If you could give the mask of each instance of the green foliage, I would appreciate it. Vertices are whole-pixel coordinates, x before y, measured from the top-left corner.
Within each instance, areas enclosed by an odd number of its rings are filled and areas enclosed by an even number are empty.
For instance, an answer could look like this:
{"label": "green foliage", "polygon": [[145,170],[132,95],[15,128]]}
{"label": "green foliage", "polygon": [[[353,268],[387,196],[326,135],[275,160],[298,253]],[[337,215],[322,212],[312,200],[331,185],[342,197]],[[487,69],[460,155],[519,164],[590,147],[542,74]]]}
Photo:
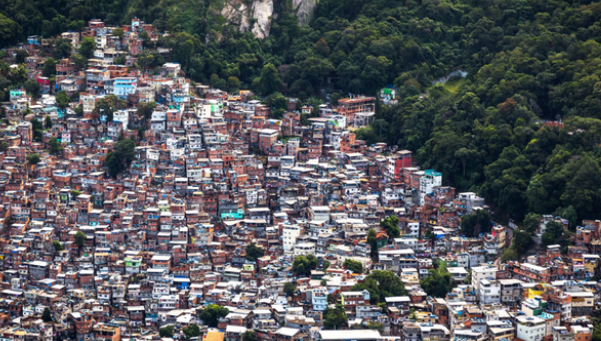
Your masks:
{"label": "green foliage", "polygon": [[557,243],[556,239],[555,238],[552,233],[548,232],[544,232],[541,237],[541,242],[546,246]]}
{"label": "green foliage", "polygon": [[516,252],[520,256],[525,254],[533,244],[533,241],[529,233],[521,230],[513,230],[513,240],[511,248],[513,248]]}
{"label": "green foliage", "polygon": [[24,84],[24,87],[28,94],[35,98],[39,97],[40,93],[40,88],[39,84],[36,80],[32,79],[28,79]]}
{"label": "green foliage", "polygon": [[54,240],[53,242],[53,246],[56,252],[64,250],[64,248],[61,243],[57,240]]}
{"label": "green foliage", "polygon": [[385,332],[384,331],[384,327],[383,323],[375,321],[368,321],[367,324],[368,329],[378,330],[381,333]]}
{"label": "green foliage", "polygon": [[288,106],[288,102],[284,95],[278,92],[275,92],[266,97],[265,103],[271,110],[270,116],[277,119],[281,119],[284,113]]}
{"label": "green foliage", "polygon": [[33,153],[28,155],[27,158],[28,163],[34,165],[40,162],[40,157],[37,153]]}
{"label": "green foliage", "polygon": [[80,249],[84,247],[87,239],[86,234],[82,231],[77,231],[75,235],[74,234],[74,239],[75,245],[77,245]]}
{"label": "green foliage", "polygon": [[247,330],[242,336],[242,341],[254,341],[255,339],[255,334],[253,330]]}
{"label": "green foliage", "polygon": [[183,332],[186,337],[187,340],[189,340],[194,337],[197,337],[202,335],[200,328],[198,325],[193,323],[182,329]]}
{"label": "green foliage", "polygon": [[407,294],[407,291],[404,286],[399,277],[395,275],[392,271],[388,271],[374,270],[366,277],[363,283],[359,283],[353,286],[352,291],[359,291],[366,290],[370,292],[370,301],[372,304],[376,304],[385,302],[385,297],[396,296],[402,296]]}
{"label": "green foliage", "polygon": [[217,327],[219,319],[228,315],[229,313],[229,309],[220,306],[216,304],[210,304],[205,307],[199,315],[199,317],[204,323],[210,327]]}
{"label": "green foliage", "polygon": [[469,270],[467,277],[465,278],[463,283],[469,285],[473,284],[472,283],[472,270]]}
{"label": "green foliage", "polygon": [[45,125],[47,130],[48,129],[52,128],[53,124],[52,120],[50,116],[46,116],[44,122],[45,120]]}
{"label": "green foliage", "polygon": [[113,60],[113,64],[118,65],[125,65],[126,61],[126,56],[124,55],[119,55],[118,57]]}
{"label": "green foliage", "polygon": [[561,211],[561,216],[569,221],[569,229],[573,230],[575,229],[578,223],[578,214],[574,208],[575,207],[571,205]]}
{"label": "green foliage", "polygon": [[347,324],[348,320],[344,307],[340,304],[336,304],[335,308],[327,307],[323,314],[323,328],[326,330],[332,330],[341,329]]}
{"label": "green foliage", "polygon": [[48,148],[50,153],[54,155],[56,155],[60,154],[63,150],[63,148],[61,144],[56,137],[52,137],[49,141],[48,144]]}
{"label": "green foliage", "polygon": [[456,284],[452,276],[447,270],[445,264],[439,264],[438,268],[429,270],[430,275],[419,281],[422,288],[429,296],[442,298],[446,297],[446,294],[454,288]]}
{"label": "green foliage", "polygon": [[555,239],[558,239],[562,237],[564,233],[564,228],[562,223],[554,220],[547,222],[545,232],[547,232],[551,234]]}
{"label": "green foliage", "polygon": [[164,327],[159,329],[159,333],[160,337],[165,338],[172,338],[174,335],[174,327],[171,325]]}
{"label": "green foliage", "polygon": [[6,141],[1,141],[0,144],[0,150],[1,152],[5,152],[10,146]]}
{"label": "green foliage", "polygon": [[57,107],[62,110],[66,109],[71,101],[71,99],[67,93],[63,91],[59,91],[56,96]]}
{"label": "green foliage", "polygon": [[592,341],[601,341],[601,323],[595,323],[594,326],[592,338]]}
{"label": "green foliage", "polygon": [[343,263],[343,267],[344,267],[349,270],[350,270],[354,273],[362,274],[363,272],[363,265],[361,262],[350,259],[348,259]]}
{"label": "green foliage", "polygon": [[97,101],[94,108],[93,112],[102,116],[106,116],[106,122],[112,122],[113,118],[114,112],[119,111],[118,110],[126,108],[126,102],[122,99],[114,95],[109,95]]}
{"label": "green foliage", "polygon": [[[34,117],[31,121],[33,133],[33,140],[38,142],[42,140],[43,126],[41,122]],[[29,106],[25,112],[25,116],[27,116],[30,112]]]}
{"label": "green foliage", "polygon": [[330,98],[333,105],[338,105],[338,99],[339,101],[342,97],[340,93],[336,92],[335,92],[331,94]]}
{"label": "green foliage", "polygon": [[373,259],[377,254],[378,249],[377,251],[376,231],[372,228],[371,230],[370,228],[367,234],[367,242],[370,246],[371,252],[370,251],[370,255]]}
{"label": "green foliage", "polygon": [[73,48],[69,39],[59,38],[57,40],[56,38],[54,49],[52,54],[55,60],[60,60],[64,58],[68,58],[71,56],[71,52]]}
{"label": "green foliage", "polygon": [[84,37],[81,41],[78,49],[78,53],[82,56],[87,59],[89,59],[93,57],[95,49],[96,49],[96,42],[95,42],[93,37]]}
{"label": "green foliage", "polygon": [[228,91],[233,93],[238,91],[240,88],[241,84],[239,79],[235,76],[229,76],[227,82],[227,89]]}
{"label": "green foliage", "polygon": [[79,197],[77,196],[81,195],[81,191],[75,190],[71,190],[70,193],[70,195],[74,198]]}
{"label": "green foliage", "polygon": [[17,43],[20,38],[21,38],[23,30],[21,26],[14,21],[4,15],[0,13],[0,47],[6,47],[13,44]]}
{"label": "green foliage", "polygon": [[17,64],[21,64],[25,63],[25,58],[29,56],[29,55],[27,51],[28,50],[21,49],[17,50],[15,56],[15,60]]}
{"label": "green foliage", "polygon": [[138,104],[137,113],[138,115],[142,115],[143,116],[145,120],[149,120],[151,117],[153,112],[156,107],[156,103],[154,102],[141,102]]}
{"label": "green foliage", "polygon": [[541,238],[542,243],[546,246],[553,244],[562,244],[562,238],[564,235],[564,227],[562,223],[554,220],[547,222],[545,230]]}
{"label": "green foliage", "polygon": [[293,272],[298,276],[303,276],[301,275],[309,276],[311,275],[311,271],[317,268],[318,262],[317,258],[310,254],[306,256],[297,256],[294,261],[292,267]]}
{"label": "green foliage", "polygon": [[284,286],[283,290],[286,295],[292,297],[296,291],[296,286],[291,282],[286,282],[284,285]]}
{"label": "green foliage", "polygon": [[269,95],[275,92],[279,89],[282,84],[282,81],[278,72],[278,71],[274,65],[270,63],[264,65],[262,70],[260,76],[254,85],[259,93],[265,96]]}
{"label": "green foliage", "polygon": [[47,59],[46,60],[42,69],[42,75],[45,77],[54,77],[56,74],[56,67],[57,61],[53,58],[51,57]]}
{"label": "green foliage", "polygon": [[490,215],[487,210],[481,209],[472,214],[466,214],[461,217],[461,230],[464,235],[469,236],[474,236],[475,232],[483,233],[487,233],[491,231],[492,225]]}
{"label": "green foliage", "polygon": [[79,54],[73,54],[70,58],[71,60],[75,65],[78,70],[83,70],[85,67],[87,63],[87,59],[81,55]]}
{"label": "green foliage", "polygon": [[531,234],[535,233],[539,226],[541,217],[539,214],[533,213],[528,213],[525,218],[523,222],[523,227],[525,231]]}
{"label": "green foliage", "polygon": [[255,244],[254,243],[250,243],[246,248],[246,259],[250,261],[256,262],[259,258],[263,257],[264,253],[263,249]]}
{"label": "green foliage", "polygon": [[108,153],[105,159],[106,166],[108,167],[110,175],[114,177],[122,171],[128,167],[135,158],[135,149],[136,145],[134,141],[130,139],[125,139],[118,142],[115,147],[114,150]]}
{"label": "green foliage", "polygon": [[380,226],[386,233],[389,237],[390,238],[398,238],[400,235],[400,230],[398,226],[399,219],[395,216],[393,215],[384,219],[380,222]]}
{"label": "green foliage", "polygon": [[122,28],[117,28],[112,31],[112,36],[119,37],[119,38],[123,38],[124,34],[124,32]]}
{"label": "green foliage", "polygon": [[51,322],[53,319],[52,312],[49,307],[45,307],[42,314],[42,320],[45,322]]}
{"label": "green foliage", "polygon": [[153,70],[153,69],[162,65],[165,63],[165,59],[161,55],[156,52],[149,52],[145,50],[137,56],[138,59],[136,63],[137,67],[145,71]]}
{"label": "green foliage", "polygon": [[517,261],[519,260],[519,256],[515,248],[511,247],[509,248],[507,248],[503,253],[501,258],[501,262],[506,263],[506,262],[511,260],[513,261]]}

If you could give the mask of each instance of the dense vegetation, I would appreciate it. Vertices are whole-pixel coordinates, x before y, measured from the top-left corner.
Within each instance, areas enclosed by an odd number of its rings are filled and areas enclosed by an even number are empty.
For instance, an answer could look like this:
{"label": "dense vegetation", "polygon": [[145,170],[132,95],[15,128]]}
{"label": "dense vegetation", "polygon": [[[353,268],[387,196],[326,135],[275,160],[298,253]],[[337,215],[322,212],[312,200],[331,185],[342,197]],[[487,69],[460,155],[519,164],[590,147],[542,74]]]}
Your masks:
{"label": "dense vegetation", "polygon": [[367,290],[370,294],[370,302],[373,304],[378,304],[385,303],[385,299],[386,297],[407,295],[407,291],[404,286],[404,284],[396,274],[391,271],[374,270],[365,278],[364,282],[356,284],[352,287],[352,291],[360,291]]}
{"label": "dense vegetation", "polygon": [[[65,30],[80,30],[91,17],[103,18],[108,24],[126,24],[134,15],[174,34],[158,40],[158,45],[173,48],[171,58],[181,63],[191,79],[229,90],[249,87],[266,97],[277,91],[302,99],[323,95],[322,88],[332,94],[333,100],[348,92],[372,94],[387,83],[398,87],[399,105],[378,108],[377,119],[370,127],[359,130],[358,135],[369,142],[384,141],[413,151],[421,167],[442,170],[446,182],[462,190],[472,190],[484,196],[502,218],[512,218],[519,222],[529,213],[569,215],[572,228],[582,219],[599,217],[595,214],[601,207],[601,169],[599,165],[601,137],[601,4],[589,1],[529,0],[445,0],[441,1],[387,0],[320,0],[309,26],[300,27],[289,0],[276,1],[274,19],[269,37],[260,41],[247,32],[243,34],[216,14],[224,4],[220,1],[136,0],[68,1],[0,1],[0,42],[4,45],[12,44],[31,34],[54,36]],[[11,70],[1,66],[0,90],[23,84],[26,72],[20,68]],[[143,54],[139,64],[150,70],[163,62],[157,54]],[[467,78],[453,78],[445,84],[432,85],[433,81],[456,70],[468,71]],[[544,121],[559,119],[564,120],[565,126],[543,126]]]}
{"label": "dense vegetation", "polygon": [[434,269],[429,270],[430,275],[419,282],[421,286],[428,296],[443,298],[445,298],[448,292],[450,292],[456,285],[456,284],[452,276],[448,271],[445,264],[437,262],[434,264],[438,266]]}

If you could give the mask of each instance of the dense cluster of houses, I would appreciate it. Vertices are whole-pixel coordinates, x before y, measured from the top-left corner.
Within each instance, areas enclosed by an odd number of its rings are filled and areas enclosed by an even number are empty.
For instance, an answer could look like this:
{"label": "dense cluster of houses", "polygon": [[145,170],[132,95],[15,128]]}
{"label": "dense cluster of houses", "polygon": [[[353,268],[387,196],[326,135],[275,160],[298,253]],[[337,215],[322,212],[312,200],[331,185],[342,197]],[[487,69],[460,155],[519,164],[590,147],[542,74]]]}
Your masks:
{"label": "dense cluster of houses", "polygon": [[[31,36],[27,43],[29,76],[43,85],[41,98],[34,98],[23,89],[10,90],[10,101],[1,105],[5,119],[0,130],[5,149],[0,155],[0,326],[0,340],[159,340],[159,329],[173,325],[176,337],[184,338],[182,330],[193,324],[200,326],[203,339],[240,341],[251,330],[256,340],[295,341],[307,340],[502,341],[592,341],[592,317],[598,312],[600,286],[590,279],[599,278],[600,221],[584,221],[566,257],[555,244],[521,262],[498,263],[502,251],[510,245],[511,229],[500,224],[474,238],[460,235],[461,216],[488,209],[480,196],[443,185],[441,173],[415,166],[411,152],[381,143],[370,145],[357,139],[353,129],[370,124],[375,112],[375,97],[342,98],[337,105],[299,106],[296,99],[288,99],[288,109],[281,120],[270,118],[270,109],[246,91],[232,94],[188,81],[177,63],[164,63],[159,74],[151,75],[132,68],[136,55],[142,51],[140,32],[156,37],[153,27],[134,19],[120,40],[100,20],[92,20],[83,34],[67,32],[61,35],[76,47],[83,35],[96,37],[97,49],[86,70],[77,73],[71,59],[60,60],[54,85],[39,74],[44,60],[34,52],[49,47],[46,40]],[[352,290],[374,270],[392,271],[403,282],[408,295],[385,297],[385,305],[374,305],[367,290]],[[121,138],[136,140],[135,160],[114,178],[108,174],[105,158]],[[444,297],[429,297],[419,284],[437,264],[444,264],[457,285]],[[349,320],[335,331],[323,329],[324,312],[341,304]],[[112,120],[94,109],[99,100],[113,94],[128,104],[113,113]],[[200,317],[210,303],[229,308],[229,314],[220,317],[216,327],[210,327]],[[314,255],[320,264],[308,274],[295,273],[292,266],[296,257]],[[396,215],[401,236],[392,238],[380,226],[381,220]],[[65,109],[58,109],[55,94],[58,89],[80,98]],[[137,108],[143,103],[157,102],[149,118]],[[361,264],[363,273],[352,272],[343,265],[349,259]],[[248,245],[255,245],[262,253],[255,261],[247,252]],[[129,65],[113,65],[113,59],[125,52]],[[35,139],[34,119],[45,125],[40,138]],[[63,149],[58,153],[49,153],[50,141],[59,141]],[[294,283],[294,294],[284,294],[285,283]],[[544,231],[546,222],[557,218],[544,216],[538,234]],[[51,321],[42,319],[46,307],[51,309]],[[39,162],[29,162],[30,154],[39,154]],[[374,242],[368,239],[369,230],[375,230]]]}

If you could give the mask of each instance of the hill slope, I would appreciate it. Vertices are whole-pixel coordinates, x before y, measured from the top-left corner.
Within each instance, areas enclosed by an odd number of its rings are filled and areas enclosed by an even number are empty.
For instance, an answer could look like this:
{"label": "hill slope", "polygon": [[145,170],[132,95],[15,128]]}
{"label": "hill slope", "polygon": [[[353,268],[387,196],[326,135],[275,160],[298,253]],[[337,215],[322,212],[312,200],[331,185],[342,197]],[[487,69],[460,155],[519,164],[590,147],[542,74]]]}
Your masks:
{"label": "hill slope", "polygon": [[[601,45],[601,3],[588,1],[529,0],[319,0],[240,0],[227,3],[220,0],[123,0],[97,1],[1,0],[0,5],[0,40],[6,45],[31,34],[55,35],[66,29],[77,29],[93,16],[103,18],[110,24],[124,24],[134,15],[174,34],[159,41],[160,45],[173,48],[171,58],[181,63],[189,78],[223,88],[250,87],[267,96],[282,84],[281,90],[302,100],[328,92],[336,92],[333,97],[350,92],[372,94],[386,84],[395,84],[401,99],[399,105],[378,110],[376,123],[358,131],[359,137],[372,142],[382,140],[414,151],[421,165],[442,171],[451,185],[484,194],[493,205],[508,216],[520,220],[528,213],[558,213],[566,215],[575,223],[582,218],[597,218],[601,203],[601,150]],[[459,69],[469,73],[464,81],[453,80],[449,85],[432,85],[433,81]],[[563,118],[565,125],[542,125],[543,121]]]}

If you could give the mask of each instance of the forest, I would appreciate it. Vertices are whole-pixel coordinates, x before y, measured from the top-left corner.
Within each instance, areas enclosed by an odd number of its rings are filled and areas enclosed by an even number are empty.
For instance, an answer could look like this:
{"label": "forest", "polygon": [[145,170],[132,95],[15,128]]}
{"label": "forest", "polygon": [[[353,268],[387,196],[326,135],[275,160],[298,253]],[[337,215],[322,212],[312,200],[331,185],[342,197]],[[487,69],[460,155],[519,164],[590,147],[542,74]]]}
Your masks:
{"label": "forest", "polygon": [[[601,3],[589,1],[529,0],[320,0],[308,25],[300,26],[290,0],[275,0],[271,32],[266,39],[257,39],[250,32],[240,33],[237,27],[216,14],[223,5],[222,0],[81,0],[0,0],[0,46],[8,46],[24,40],[27,35],[55,36],[66,30],[81,30],[89,19],[97,16],[110,25],[127,24],[134,15],[170,34],[159,39],[156,45],[171,48],[171,59],[181,63],[188,78],[228,90],[250,88],[263,97],[281,93],[306,101],[331,94],[332,102],[351,93],[373,95],[385,85],[397,87],[399,103],[391,106],[378,105],[376,119],[371,126],[357,130],[357,136],[370,144],[381,141],[413,151],[420,166],[442,171],[446,184],[484,196],[500,220],[513,219],[519,223],[529,214],[557,214],[568,218],[573,229],[582,219],[598,218],[601,207],[601,45]],[[19,86],[23,80],[22,70],[9,71],[1,66],[0,89]],[[145,52],[137,63],[150,71],[162,62],[160,56]],[[434,81],[456,70],[468,72],[466,78],[454,77],[444,84]],[[155,43],[145,38],[145,47],[154,47]]]}

